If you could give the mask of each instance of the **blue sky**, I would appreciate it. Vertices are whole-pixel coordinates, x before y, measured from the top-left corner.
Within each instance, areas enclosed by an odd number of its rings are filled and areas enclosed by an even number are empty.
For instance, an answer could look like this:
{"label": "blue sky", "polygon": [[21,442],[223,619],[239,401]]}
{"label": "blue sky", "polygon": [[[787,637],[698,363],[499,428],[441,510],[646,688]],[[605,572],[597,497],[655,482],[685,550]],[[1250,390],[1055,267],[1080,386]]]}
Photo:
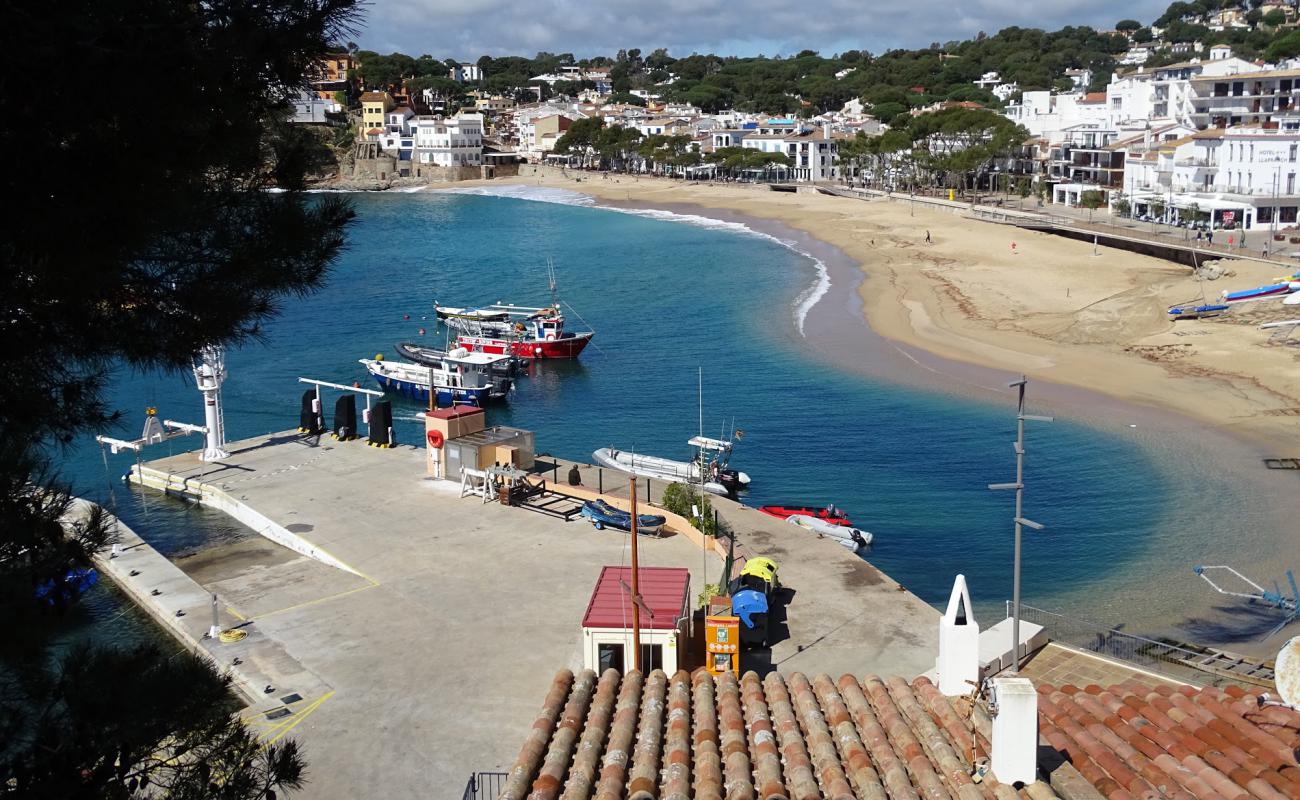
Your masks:
{"label": "blue sky", "polygon": [[538,51],[571,52],[578,57],[615,53],[619,48],[640,47],[645,53],[664,46],[676,57],[698,52],[741,55],[790,54],[806,48],[828,54],[849,49],[865,49],[877,54],[893,47],[914,47],[994,32],[1010,25],[1056,29],[1070,24],[1109,28],[1119,19],[1134,18],[1146,24],[1163,12],[1169,0],[1102,1],[1082,4],[1074,0],[955,0],[657,0],[372,0],[365,8],[364,30],[354,39],[363,49],[472,60],[482,55],[532,55]]}

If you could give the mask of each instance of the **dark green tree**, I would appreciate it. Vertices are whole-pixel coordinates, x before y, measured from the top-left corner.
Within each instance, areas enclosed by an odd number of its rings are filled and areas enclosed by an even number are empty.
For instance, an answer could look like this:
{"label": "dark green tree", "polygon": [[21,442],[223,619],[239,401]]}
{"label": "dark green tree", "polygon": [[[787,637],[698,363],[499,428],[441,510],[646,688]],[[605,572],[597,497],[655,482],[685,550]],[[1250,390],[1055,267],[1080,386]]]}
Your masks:
{"label": "dark green tree", "polygon": [[[113,536],[110,521],[97,512],[68,528],[62,521],[72,499],[51,473],[60,445],[112,426],[117,416],[104,393],[107,379],[118,369],[185,369],[203,344],[255,342],[283,300],[318,289],[341,246],[353,211],[344,199],[303,195],[319,141],[288,130],[288,100],[304,87],[315,61],[350,35],[356,0],[221,0],[205,3],[74,0],[70,3],[14,5],[4,39],[10,85],[40,89],[0,93],[0,131],[17,153],[4,179],[15,202],[0,237],[0,351],[6,379],[0,387],[0,616],[7,624],[0,646],[0,786],[9,796],[29,798],[270,798],[303,782],[303,762],[292,744],[267,749],[230,713],[228,682],[195,658],[165,656],[154,649],[50,651],[59,616],[37,610],[32,587],[82,565]],[[75,63],[114,91],[86,93],[70,82],[44,80],[45,64]],[[50,114],[51,107],[75,108],[75,114]]]}

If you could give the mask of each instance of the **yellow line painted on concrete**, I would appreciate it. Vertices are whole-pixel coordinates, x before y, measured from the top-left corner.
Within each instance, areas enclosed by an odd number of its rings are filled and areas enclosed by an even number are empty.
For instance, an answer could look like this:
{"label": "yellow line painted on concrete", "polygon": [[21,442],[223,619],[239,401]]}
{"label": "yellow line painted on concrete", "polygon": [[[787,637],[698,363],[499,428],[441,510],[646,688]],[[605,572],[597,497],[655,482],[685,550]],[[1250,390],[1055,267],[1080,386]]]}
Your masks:
{"label": "yellow line painted on concrete", "polygon": [[368,585],[311,600],[268,612],[254,614],[254,620],[260,620],[275,615],[308,607],[331,600],[368,590],[380,586],[379,582],[371,580]]}
{"label": "yellow line painted on concrete", "polygon": [[244,622],[248,620],[248,618],[237,611],[233,606],[227,605],[226,608],[227,612],[233,616],[240,621]]}
{"label": "yellow line painted on concrete", "polygon": [[335,691],[331,690],[301,710],[292,718],[290,722],[271,738],[265,740],[265,744],[273,744],[288,733],[318,708],[327,700],[335,694]]}

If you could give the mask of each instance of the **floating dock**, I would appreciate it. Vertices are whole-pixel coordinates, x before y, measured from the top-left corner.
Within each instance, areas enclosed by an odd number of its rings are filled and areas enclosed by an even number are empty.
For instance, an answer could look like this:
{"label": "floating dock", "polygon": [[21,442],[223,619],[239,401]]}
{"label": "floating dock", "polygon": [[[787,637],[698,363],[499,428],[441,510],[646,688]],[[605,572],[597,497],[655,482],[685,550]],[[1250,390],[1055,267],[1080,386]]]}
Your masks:
{"label": "floating dock", "polygon": [[[507,770],[557,667],[582,667],[580,626],[588,596],[603,566],[629,564],[627,534],[460,495],[459,484],[426,479],[424,447],[384,449],[285,432],[229,444],[227,460],[205,464],[193,452],[142,464],[129,476],[135,482],[217,507],[280,546],[222,559],[219,545],[205,558],[194,600],[200,607],[212,592],[219,596],[224,624],[244,624],[314,680],[307,703],[290,703],[290,716],[257,722],[303,743],[313,798],[422,797],[459,791],[472,771]],[[934,666],[939,613],[843,547],[736,504],[721,500],[717,505],[744,550],[779,560],[783,584],[794,589],[771,654],[741,668],[840,673],[918,675]],[[692,596],[719,578],[723,562],[688,535],[640,541],[640,564],[690,568]],[[161,620],[175,611],[146,592],[132,595]],[[600,478],[594,468],[582,468],[585,490],[562,485],[561,492],[592,492]],[[605,471],[606,489],[627,491],[627,478]],[[553,471],[548,458],[538,457],[539,472],[566,475],[568,461]],[[214,643],[214,661],[229,664],[225,645]],[[207,627],[207,616],[191,611],[184,617]]]}

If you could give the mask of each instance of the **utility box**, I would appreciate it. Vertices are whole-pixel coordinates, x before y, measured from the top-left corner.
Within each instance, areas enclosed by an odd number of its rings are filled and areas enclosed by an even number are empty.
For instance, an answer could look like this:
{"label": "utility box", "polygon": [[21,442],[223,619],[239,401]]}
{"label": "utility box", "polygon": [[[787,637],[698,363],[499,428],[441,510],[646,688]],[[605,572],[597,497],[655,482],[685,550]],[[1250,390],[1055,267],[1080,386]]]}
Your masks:
{"label": "utility box", "polygon": [[739,676],[739,618],[731,614],[731,598],[727,595],[710,597],[708,613],[705,620],[705,635],[706,667],[711,675],[716,676],[729,672]]}
{"label": "utility box", "polygon": [[1020,677],[999,677],[993,679],[992,700],[995,710],[992,721],[991,769],[998,782],[1010,785],[1033,783],[1037,778],[1036,766],[1038,739],[1038,695],[1031,681]]}
{"label": "utility box", "polygon": [[443,456],[445,468],[442,477],[457,481],[461,480],[461,468],[484,470],[497,464],[508,464],[523,470],[530,470],[535,464],[533,445],[534,434],[530,431],[501,426],[497,426],[459,436],[446,442]]}
{"label": "utility box", "polygon": [[939,652],[937,664],[938,690],[946,696],[967,695],[980,685],[979,628],[971,608],[971,602],[964,575],[956,576],[947,608],[939,623]]}

